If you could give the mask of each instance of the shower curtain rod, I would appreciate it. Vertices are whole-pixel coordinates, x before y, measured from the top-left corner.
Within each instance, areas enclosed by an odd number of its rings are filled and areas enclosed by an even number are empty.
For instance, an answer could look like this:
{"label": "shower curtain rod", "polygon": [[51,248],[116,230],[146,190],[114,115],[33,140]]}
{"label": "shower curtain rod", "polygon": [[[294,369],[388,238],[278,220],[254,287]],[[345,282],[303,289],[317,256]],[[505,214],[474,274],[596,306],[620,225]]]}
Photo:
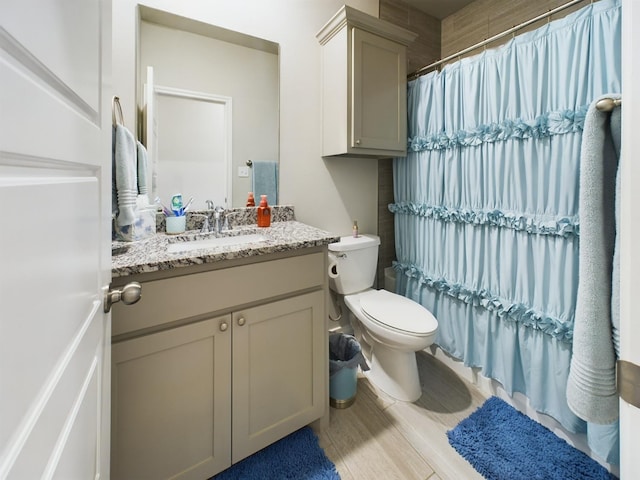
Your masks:
{"label": "shower curtain rod", "polygon": [[[576,4],[587,0],[572,0],[564,4],[538,16],[522,23],[473,45],[421,68],[411,73],[407,77],[408,80],[412,80],[424,74],[428,73],[427,71],[464,54],[486,45],[496,40],[511,34],[535,22],[550,16]],[[592,4],[594,0],[590,0]]]}

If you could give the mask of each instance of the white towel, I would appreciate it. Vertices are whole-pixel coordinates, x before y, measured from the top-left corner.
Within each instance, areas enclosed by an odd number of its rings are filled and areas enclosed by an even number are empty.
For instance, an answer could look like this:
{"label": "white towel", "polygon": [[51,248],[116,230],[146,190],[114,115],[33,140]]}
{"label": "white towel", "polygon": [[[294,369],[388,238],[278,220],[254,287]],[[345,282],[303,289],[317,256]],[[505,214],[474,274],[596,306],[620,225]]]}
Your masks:
{"label": "white towel", "polygon": [[[589,108],[585,121],[581,147],[579,208],[580,224],[579,275],[573,341],[573,350],[567,388],[567,402],[572,411],[579,417],[587,421],[599,424],[610,424],[618,418],[618,397],[616,391],[615,364],[616,356],[612,339],[612,317],[617,317],[618,285],[612,277],[615,242],[615,228],[616,178],[618,167],[620,124],[620,108],[615,108],[612,114],[595,109],[596,100]],[[607,95],[607,97],[619,97],[619,95]],[[619,118],[611,122],[610,117]]]}
{"label": "white towel", "polygon": [[137,141],[137,177],[138,193],[142,195],[148,195],[147,178],[147,153],[146,149],[143,144],[139,141]]}
{"label": "white towel", "polygon": [[133,135],[127,128],[120,124],[117,124],[115,130],[114,163],[113,161],[115,182],[117,193],[117,203],[118,209],[116,222],[120,226],[124,226],[133,224],[136,218],[136,200],[138,192],[137,175],[137,152],[136,141]]}

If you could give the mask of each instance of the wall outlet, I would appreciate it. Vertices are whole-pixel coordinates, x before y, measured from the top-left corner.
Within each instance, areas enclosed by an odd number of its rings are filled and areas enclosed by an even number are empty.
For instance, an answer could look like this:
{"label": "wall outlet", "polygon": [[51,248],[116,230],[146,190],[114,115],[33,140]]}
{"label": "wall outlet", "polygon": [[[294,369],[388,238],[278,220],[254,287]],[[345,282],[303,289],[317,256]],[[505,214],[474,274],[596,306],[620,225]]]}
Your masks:
{"label": "wall outlet", "polygon": [[249,175],[249,167],[247,166],[241,166],[239,167],[238,168],[238,177],[248,177]]}

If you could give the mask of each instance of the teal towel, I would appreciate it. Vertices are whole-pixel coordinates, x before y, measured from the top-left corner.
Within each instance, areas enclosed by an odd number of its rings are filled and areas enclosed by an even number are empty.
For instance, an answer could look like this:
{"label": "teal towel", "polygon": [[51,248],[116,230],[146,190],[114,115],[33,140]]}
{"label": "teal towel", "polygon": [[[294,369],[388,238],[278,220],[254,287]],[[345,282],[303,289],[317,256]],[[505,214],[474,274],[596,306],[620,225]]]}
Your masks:
{"label": "teal towel", "polygon": [[[595,107],[596,101],[590,106],[585,119],[581,145],[579,207],[580,224],[579,275],[574,328],[573,349],[567,387],[567,402],[572,411],[580,418],[598,424],[610,424],[618,418],[618,396],[616,392],[616,353],[614,344],[617,328],[613,327],[618,321],[619,297],[614,260],[616,229],[615,221],[616,181],[619,160],[620,130],[620,107],[610,113],[600,111]],[[619,94],[606,96],[619,98]]]}
{"label": "teal towel", "polygon": [[252,165],[253,173],[253,184],[252,188],[257,202],[259,201],[260,195],[267,195],[267,200],[270,205],[277,205],[278,199],[278,166],[277,162],[269,161],[253,161]]}

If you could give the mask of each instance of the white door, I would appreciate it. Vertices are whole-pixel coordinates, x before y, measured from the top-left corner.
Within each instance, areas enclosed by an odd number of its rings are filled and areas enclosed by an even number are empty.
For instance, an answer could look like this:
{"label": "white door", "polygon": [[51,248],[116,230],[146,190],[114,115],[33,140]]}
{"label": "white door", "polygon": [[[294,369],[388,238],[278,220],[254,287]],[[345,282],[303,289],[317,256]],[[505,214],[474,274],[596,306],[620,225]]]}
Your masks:
{"label": "white door", "polygon": [[[640,366],[640,319],[638,313],[637,293],[638,275],[640,271],[640,251],[637,246],[640,235],[640,192],[638,188],[640,184],[640,139],[637,132],[638,128],[637,113],[640,109],[640,87],[637,80],[640,76],[640,57],[636,48],[640,43],[640,32],[637,27],[640,17],[640,4],[635,0],[623,0],[622,5],[623,16],[622,29],[623,98],[622,119],[622,155],[623,167],[621,179],[622,186],[621,219],[622,226],[621,243],[621,358]],[[640,459],[637,445],[640,429],[640,410],[621,399],[620,405],[621,457],[621,476],[623,480],[640,478]]]}
{"label": "white door", "polygon": [[109,479],[110,317],[103,313],[102,296],[110,280],[110,238],[111,128],[110,93],[104,79],[111,79],[111,0],[3,0],[0,4],[0,206],[0,412],[0,479]]}

